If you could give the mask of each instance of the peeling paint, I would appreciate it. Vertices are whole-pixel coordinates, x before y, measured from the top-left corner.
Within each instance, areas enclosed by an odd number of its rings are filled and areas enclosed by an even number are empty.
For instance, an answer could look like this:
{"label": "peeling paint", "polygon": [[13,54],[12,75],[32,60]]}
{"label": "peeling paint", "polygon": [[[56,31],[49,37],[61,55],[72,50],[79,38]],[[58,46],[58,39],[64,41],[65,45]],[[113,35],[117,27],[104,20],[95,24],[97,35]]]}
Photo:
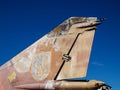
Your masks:
{"label": "peeling paint", "polygon": [[45,89],[55,89],[54,86],[54,81],[47,81],[46,86],[45,84]]}

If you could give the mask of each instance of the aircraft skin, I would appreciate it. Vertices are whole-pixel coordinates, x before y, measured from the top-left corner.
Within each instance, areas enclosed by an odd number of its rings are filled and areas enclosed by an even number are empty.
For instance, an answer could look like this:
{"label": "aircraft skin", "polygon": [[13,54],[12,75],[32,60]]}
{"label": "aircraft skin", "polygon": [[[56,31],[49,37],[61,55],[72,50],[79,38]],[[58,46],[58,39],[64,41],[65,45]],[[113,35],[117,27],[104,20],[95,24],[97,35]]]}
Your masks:
{"label": "aircraft skin", "polygon": [[47,34],[19,54],[14,57],[6,63],[0,67],[0,90],[37,90],[50,89],[65,90],[69,89],[74,90],[72,89],[83,90],[110,90],[111,88],[110,86],[105,84],[104,82],[96,80],[75,80],[70,78],[79,78],[86,77],[87,70],[92,46],[94,35],[96,29],[96,25],[99,25],[103,19],[98,19],[94,17],[71,17],[51,31],[51,32]]}

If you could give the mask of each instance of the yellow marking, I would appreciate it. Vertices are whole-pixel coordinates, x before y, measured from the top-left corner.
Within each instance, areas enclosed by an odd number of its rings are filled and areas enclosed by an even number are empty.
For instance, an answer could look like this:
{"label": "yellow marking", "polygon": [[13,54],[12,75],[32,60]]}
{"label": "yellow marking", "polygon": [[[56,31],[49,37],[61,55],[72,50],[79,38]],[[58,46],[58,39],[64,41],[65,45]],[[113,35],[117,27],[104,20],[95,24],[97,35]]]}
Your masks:
{"label": "yellow marking", "polygon": [[16,73],[14,72],[12,73],[8,76],[8,79],[10,83],[14,81],[16,78]]}

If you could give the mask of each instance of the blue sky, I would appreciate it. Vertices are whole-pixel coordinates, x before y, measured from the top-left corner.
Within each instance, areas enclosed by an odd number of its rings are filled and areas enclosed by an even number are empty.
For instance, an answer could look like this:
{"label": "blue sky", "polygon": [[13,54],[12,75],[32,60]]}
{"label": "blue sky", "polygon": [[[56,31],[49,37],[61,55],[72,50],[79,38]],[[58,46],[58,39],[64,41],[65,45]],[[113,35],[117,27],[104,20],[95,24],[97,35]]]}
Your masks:
{"label": "blue sky", "polygon": [[119,84],[120,78],[119,79],[120,73],[120,69],[119,71],[120,65],[120,51],[120,26],[120,1],[118,0],[58,0],[60,1],[54,0],[4,0],[0,0],[0,65],[4,64],[7,61],[23,50],[30,45],[47,33],[62,22],[68,18],[72,16],[82,16],[99,17],[99,18],[103,17],[107,18],[107,20],[97,28],[94,41],[90,60],[88,72],[86,79],[96,79],[104,81],[111,85],[113,88],[113,90],[120,90]]}

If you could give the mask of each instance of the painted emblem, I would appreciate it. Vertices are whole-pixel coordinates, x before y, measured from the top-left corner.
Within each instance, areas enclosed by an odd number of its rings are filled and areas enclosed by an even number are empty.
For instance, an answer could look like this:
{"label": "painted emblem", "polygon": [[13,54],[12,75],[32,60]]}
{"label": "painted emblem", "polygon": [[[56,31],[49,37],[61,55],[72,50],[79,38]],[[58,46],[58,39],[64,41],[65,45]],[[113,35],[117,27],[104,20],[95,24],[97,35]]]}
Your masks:
{"label": "painted emblem", "polygon": [[42,53],[34,55],[33,61],[31,65],[31,72],[34,79],[39,81],[44,79],[48,76],[50,69],[50,63],[51,53],[49,52],[42,52]]}
{"label": "painted emblem", "polygon": [[17,62],[13,61],[14,65],[14,69],[15,68],[17,72],[22,73],[28,72],[30,68],[31,63],[31,59],[26,57],[23,57],[19,59],[18,60]]}

